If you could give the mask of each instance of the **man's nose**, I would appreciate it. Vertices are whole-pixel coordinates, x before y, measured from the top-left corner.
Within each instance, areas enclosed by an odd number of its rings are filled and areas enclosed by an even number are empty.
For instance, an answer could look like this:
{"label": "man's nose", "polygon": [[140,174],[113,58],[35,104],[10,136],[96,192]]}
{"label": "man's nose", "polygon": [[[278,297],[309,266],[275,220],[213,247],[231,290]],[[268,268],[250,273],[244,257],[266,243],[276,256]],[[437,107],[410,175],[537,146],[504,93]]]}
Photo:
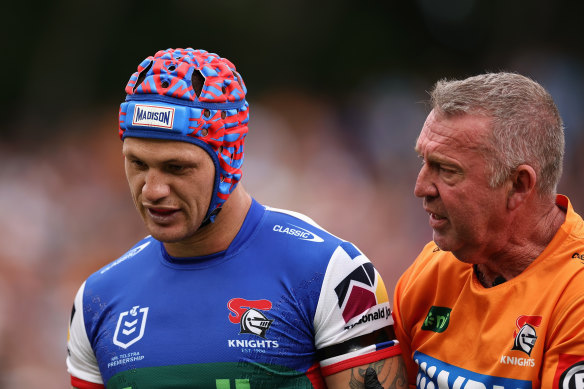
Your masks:
{"label": "man's nose", "polygon": [[431,169],[425,163],[420,170],[417,177],[414,190],[414,196],[421,198],[428,197],[432,198],[438,196],[438,192],[436,187],[434,181],[433,175]]}
{"label": "man's nose", "polygon": [[164,175],[154,169],[150,169],[146,174],[145,181],[142,190],[142,194],[145,199],[151,202],[155,202],[169,195],[170,191],[170,187],[164,179]]}

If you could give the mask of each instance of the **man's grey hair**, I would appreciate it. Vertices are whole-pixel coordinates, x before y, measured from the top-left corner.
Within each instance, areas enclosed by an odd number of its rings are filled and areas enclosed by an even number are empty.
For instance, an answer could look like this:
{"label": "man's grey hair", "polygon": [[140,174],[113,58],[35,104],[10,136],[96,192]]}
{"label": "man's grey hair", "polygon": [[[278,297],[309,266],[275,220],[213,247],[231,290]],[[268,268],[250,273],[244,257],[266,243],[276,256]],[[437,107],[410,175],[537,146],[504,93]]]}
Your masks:
{"label": "man's grey hair", "polygon": [[520,164],[531,165],[537,173],[536,189],[541,196],[555,195],[562,172],[564,149],[564,125],[552,97],[541,85],[529,78],[515,73],[500,72],[482,74],[462,80],[439,80],[430,93],[432,108],[440,114],[450,116],[468,114],[485,116],[491,119],[491,132],[484,149],[491,186],[496,187],[502,184]]}

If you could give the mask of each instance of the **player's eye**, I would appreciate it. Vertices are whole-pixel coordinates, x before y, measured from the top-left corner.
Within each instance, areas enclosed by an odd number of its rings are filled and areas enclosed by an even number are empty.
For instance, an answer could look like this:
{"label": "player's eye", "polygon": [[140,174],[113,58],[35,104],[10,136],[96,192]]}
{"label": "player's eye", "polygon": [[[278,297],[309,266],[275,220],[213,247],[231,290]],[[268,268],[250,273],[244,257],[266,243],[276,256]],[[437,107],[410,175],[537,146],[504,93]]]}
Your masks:
{"label": "player's eye", "polygon": [[170,164],[166,166],[167,171],[168,171],[172,173],[180,173],[184,171],[185,169],[184,165]]}
{"label": "player's eye", "polygon": [[147,168],[147,165],[142,161],[137,159],[134,159],[130,160],[131,165],[136,169],[141,170],[143,170]]}

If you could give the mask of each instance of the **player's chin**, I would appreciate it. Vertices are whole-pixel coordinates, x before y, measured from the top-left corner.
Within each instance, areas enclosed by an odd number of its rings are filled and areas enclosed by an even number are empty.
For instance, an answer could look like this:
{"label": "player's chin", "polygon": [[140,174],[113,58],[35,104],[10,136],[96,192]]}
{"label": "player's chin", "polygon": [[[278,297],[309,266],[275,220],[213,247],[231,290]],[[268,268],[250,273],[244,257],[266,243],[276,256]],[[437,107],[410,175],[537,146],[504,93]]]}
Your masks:
{"label": "player's chin", "polygon": [[184,236],[180,236],[165,234],[151,234],[153,238],[165,244],[187,243],[189,241]]}
{"label": "player's chin", "polygon": [[161,226],[151,223],[147,223],[147,229],[150,235],[159,241],[166,243],[176,243],[185,240],[188,235],[187,231],[183,228],[179,226]]}

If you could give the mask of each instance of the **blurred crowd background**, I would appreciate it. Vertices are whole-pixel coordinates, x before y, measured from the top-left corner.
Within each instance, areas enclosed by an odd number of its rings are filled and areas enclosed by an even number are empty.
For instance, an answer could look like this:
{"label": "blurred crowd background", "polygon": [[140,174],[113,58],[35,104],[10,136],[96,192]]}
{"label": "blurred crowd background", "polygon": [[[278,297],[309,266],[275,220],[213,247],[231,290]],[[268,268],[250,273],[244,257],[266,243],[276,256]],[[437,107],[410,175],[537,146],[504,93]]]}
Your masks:
{"label": "blurred crowd background", "polygon": [[431,236],[427,218],[412,191],[420,163],[412,148],[427,113],[427,92],[439,78],[459,78],[486,71],[516,71],[538,80],[554,96],[566,126],[567,150],[560,192],[569,196],[579,214],[584,212],[584,52],[581,2],[532,0],[528,1],[433,0],[391,1],[238,1],[202,2],[194,0],[96,2],[59,0],[48,2],[12,2],[3,6],[2,41],[2,117],[0,131],[0,389],[69,387],[65,364],[67,328],[73,296],[85,277],[122,254],[146,233],[128,194],[117,130],[118,104],[125,98],[123,87],[142,59],[168,47],[202,48],[233,60],[246,82],[251,115],[242,182],[260,203],[305,213],[334,234],[356,243],[372,260],[385,279],[390,295],[400,275]]}

